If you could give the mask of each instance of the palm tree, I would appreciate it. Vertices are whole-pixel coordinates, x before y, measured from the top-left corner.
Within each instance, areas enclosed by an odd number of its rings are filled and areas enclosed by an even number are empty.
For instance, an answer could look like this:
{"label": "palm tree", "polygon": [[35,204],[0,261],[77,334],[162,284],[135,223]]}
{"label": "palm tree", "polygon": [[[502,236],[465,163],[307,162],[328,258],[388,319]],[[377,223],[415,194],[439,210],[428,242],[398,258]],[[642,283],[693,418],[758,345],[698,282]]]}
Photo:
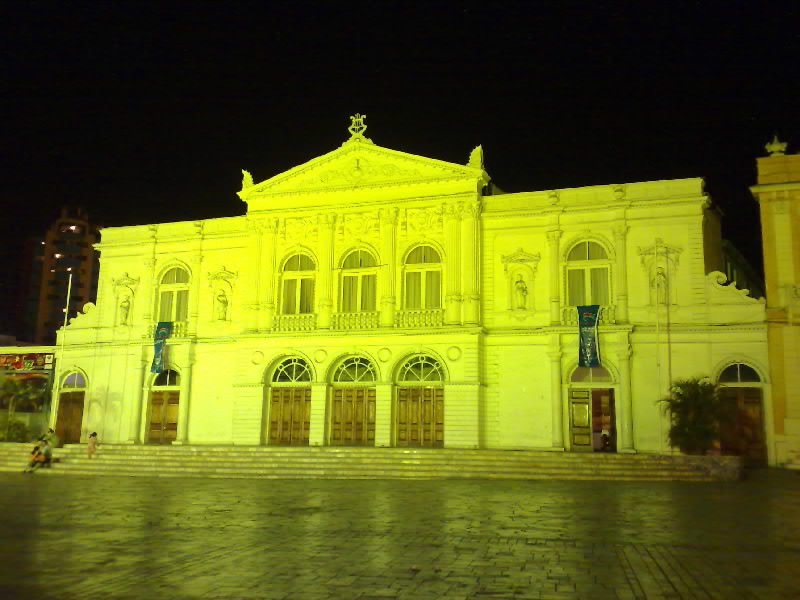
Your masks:
{"label": "palm tree", "polygon": [[733,418],[730,403],[724,402],[720,393],[720,388],[707,377],[693,377],[682,379],[678,379],[673,382],[669,394],[660,400],[665,411],[670,413],[671,421],[668,437],[670,445],[679,448],[683,453],[705,455],[720,440],[720,425],[731,422]]}

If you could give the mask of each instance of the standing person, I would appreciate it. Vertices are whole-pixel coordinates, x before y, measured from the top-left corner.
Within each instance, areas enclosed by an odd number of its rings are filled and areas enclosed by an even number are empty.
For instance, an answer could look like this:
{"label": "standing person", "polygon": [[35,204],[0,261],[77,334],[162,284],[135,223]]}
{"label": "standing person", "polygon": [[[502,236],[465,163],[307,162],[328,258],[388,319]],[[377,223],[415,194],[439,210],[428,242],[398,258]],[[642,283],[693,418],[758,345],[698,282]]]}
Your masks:
{"label": "standing person", "polygon": [[99,444],[97,437],[97,433],[95,431],[89,435],[88,441],[87,448],[88,459],[92,459],[96,452],[97,448]]}

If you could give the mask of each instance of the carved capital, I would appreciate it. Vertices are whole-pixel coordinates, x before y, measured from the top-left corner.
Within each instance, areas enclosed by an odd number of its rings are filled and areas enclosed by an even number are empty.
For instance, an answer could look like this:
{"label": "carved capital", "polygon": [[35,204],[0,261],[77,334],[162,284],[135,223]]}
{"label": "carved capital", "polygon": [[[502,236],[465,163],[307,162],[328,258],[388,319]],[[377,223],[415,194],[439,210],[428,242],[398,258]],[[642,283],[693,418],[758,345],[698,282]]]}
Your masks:
{"label": "carved capital", "polygon": [[562,235],[562,230],[552,230],[547,232],[547,236],[548,242],[552,245],[557,245],[559,242]]}
{"label": "carved capital", "polygon": [[619,222],[613,225],[613,234],[616,242],[624,242],[628,231],[630,227],[625,223],[619,223]]}

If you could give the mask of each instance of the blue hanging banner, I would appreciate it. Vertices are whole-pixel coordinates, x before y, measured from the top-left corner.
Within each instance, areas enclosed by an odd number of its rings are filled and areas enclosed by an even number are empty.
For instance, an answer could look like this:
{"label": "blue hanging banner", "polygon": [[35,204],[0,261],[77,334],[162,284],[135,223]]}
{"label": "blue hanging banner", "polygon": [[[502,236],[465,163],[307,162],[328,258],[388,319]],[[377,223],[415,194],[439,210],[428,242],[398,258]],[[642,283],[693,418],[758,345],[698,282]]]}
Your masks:
{"label": "blue hanging banner", "polygon": [[591,305],[587,306],[578,306],[579,344],[579,356],[578,365],[582,367],[596,367],[600,366],[600,361],[597,330],[598,322],[599,305]]}
{"label": "blue hanging banner", "polygon": [[159,322],[156,327],[154,335],[154,356],[150,371],[153,373],[161,373],[163,369],[164,347],[166,339],[170,336],[172,327],[172,322]]}

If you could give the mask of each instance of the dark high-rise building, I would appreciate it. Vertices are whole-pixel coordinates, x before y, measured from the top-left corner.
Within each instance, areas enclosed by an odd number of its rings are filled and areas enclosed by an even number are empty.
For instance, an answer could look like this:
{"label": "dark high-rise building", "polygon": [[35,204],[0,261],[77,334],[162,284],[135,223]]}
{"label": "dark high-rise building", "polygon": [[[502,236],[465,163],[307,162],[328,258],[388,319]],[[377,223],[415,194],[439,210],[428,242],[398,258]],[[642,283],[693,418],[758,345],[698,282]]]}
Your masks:
{"label": "dark high-rise building", "polygon": [[16,333],[20,339],[41,344],[55,344],[56,330],[63,326],[70,278],[72,276],[69,304],[70,317],[74,316],[85,303],[96,299],[99,266],[97,253],[92,246],[98,240],[97,227],[89,223],[85,210],[74,208],[64,208],[44,236],[28,238],[20,249],[22,258],[18,291]]}

